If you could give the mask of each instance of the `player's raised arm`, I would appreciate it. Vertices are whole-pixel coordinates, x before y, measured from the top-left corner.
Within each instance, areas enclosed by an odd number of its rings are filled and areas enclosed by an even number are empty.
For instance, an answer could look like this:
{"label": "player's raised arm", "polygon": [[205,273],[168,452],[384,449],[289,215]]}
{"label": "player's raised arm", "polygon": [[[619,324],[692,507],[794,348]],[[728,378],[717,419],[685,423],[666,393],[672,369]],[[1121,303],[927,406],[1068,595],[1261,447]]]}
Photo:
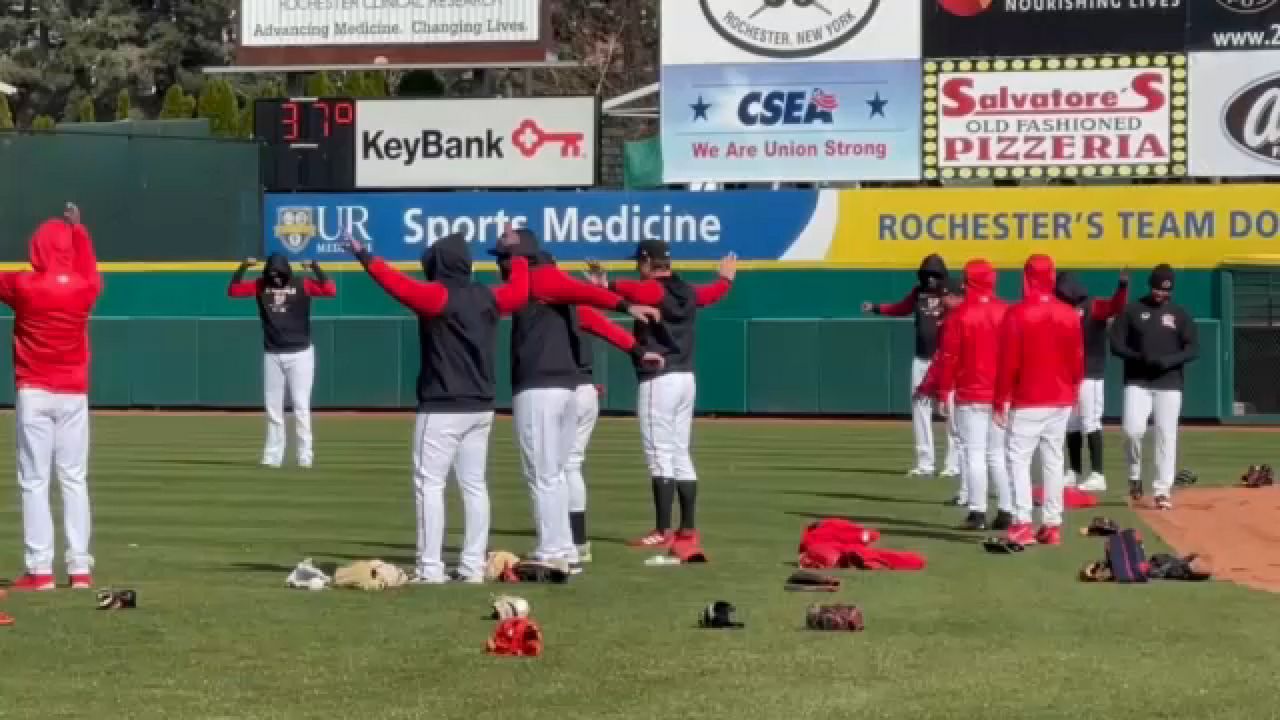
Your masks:
{"label": "player's raised arm", "polygon": [[304,290],[310,297],[334,298],[337,294],[337,287],[335,282],[327,276],[317,261],[312,260],[305,264],[314,275],[314,279],[310,278],[304,279]]}
{"label": "player's raised arm", "polygon": [[737,265],[737,257],[735,253],[731,253],[721,260],[718,279],[712,283],[694,287],[697,305],[702,308],[719,302],[728,294],[736,277]]}
{"label": "player's raised arm", "polygon": [[890,317],[903,317],[910,316],[915,310],[919,293],[919,288],[913,288],[901,301],[894,303],[881,304],[873,303],[864,303],[863,310],[874,314]]}
{"label": "player's raised arm", "polygon": [[1123,272],[1120,277],[1116,290],[1111,298],[1105,300],[1099,299],[1093,300],[1090,316],[1099,321],[1107,321],[1121,314],[1128,303],[1128,287],[1129,283],[1128,272]]}
{"label": "player's raised arm", "polygon": [[81,212],[74,203],[68,202],[64,212],[64,217],[71,226],[73,253],[73,273],[85,280],[89,285],[95,296],[102,291],[102,278],[99,270],[95,251],[91,237],[87,229],[82,223]]}
{"label": "player's raised arm", "polygon": [[244,281],[244,274],[259,262],[253,257],[243,259],[235,272],[234,272],[228,287],[228,296],[235,298],[247,298],[254,297],[257,292],[257,281]]}
{"label": "player's raised arm", "polygon": [[530,291],[530,276],[528,258],[520,256],[513,256],[510,261],[510,272],[506,282],[494,288],[494,294],[500,314],[510,315],[525,307],[529,301]]}
{"label": "player's raised arm", "polygon": [[449,294],[447,288],[440,283],[419,281],[405,275],[392,267],[380,258],[373,256],[360,241],[349,237],[347,241],[347,245],[374,281],[401,304],[421,315],[429,317],[436,316],[442,313],[448,302]]}
{"label": "player's raised arm", "polygon": [[618,293],[576,279],[554,266],[544,265],[536,268],[531,274],[531,298],[549,304],[565,304],[586,306],[628,314],[634,318],[646,322],[654,322],[660,319],[660,312],[654,308],[644,304],[634,304]]}

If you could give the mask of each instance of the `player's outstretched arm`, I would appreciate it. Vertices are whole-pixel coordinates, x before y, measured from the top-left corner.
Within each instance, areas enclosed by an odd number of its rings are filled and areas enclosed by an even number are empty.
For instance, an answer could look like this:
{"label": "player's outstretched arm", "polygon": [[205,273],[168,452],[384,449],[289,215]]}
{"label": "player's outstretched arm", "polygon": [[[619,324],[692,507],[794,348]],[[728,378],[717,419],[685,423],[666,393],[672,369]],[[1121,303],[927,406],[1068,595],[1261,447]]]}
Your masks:
{"label": "player's outstretched arm", "polygon": [[646,322],[657,322],[660,318],[660,312],[654,308],[641,304],[633,304],[621,294],[576,279],[554,266],[545,265],[537,267],[531,274],[531,299],[550,304],[563,304],[585,306],[628,314],[634,318]]}
{"label": "player's outstretched arm", "polygon": [[1107,321],[1119,315],[1128,304],[1128,286],[1129,280],[1127,272],[1122,272],[1115,292],[1111,298],[1104,300],[1098,299],[1093,301],[1090,314],[1095,319],[1101,321]]}
{"label": "player's outstretched arm", "polygon": [[494,289],[494,295],[500,314],[509,315],[520,310],[528,303],[530,292],[529,268],[527,258],[518,256],[512,258],[509,276],[506,282]]}
{"label": "player's outstretched arm", "polygon": [[864,312],[870,312],[877,315],[892,317],[905,317],[911,315],[914,311],[919,292],[918,288],[913,288],[903,299],[895,303],[886,304],[864,303]]}
{"label": "player's outstretched arm", "polygon": [[403,274],[379,258],[372,256],[361,242],[348,236],[346,244],[373,280],[385,291],[403,305],[420,315],[430,317],[440,315],[447,304],[449,296],[447,288],[439,283],[419,281]]}
{"label": "player's outstretched arm", "polygon": [[315,279],[309,278],[304,279],[304,290],[308,296],[314,297],[331,298],[336,297],[337,293],[336,283],[328,277],[317,261],[311,260],[306,265],[313,273]]}
{"label": "player's outstretched arm", "polygon": [[702,307],[713,305],[721,301],[729,292],[736,278],[737,264],[737,255],[731,252],[721,261],[719,269],[719,276],[715,282],[694,287],[697,306]]}
{"label": "player's outstretched arm", "polygon": [[636,342],[634,336],[610,321],[600,312],[592,308],[579,306],[576,309],[581,329],[603,339],[620,350],[629,354],[644,366],[653,369],[661,369],[665,363],[665,358],[659,353],[647,351]]}
{"label": "player's outstretched arm", "polygon": [[257,264],[257,260],[251,257],[243,259],[232,277],[228,289],[228,296],[235,298],[245,298],[254,297],[257,292],[257,283],[254,281],[244,281],[244,275],[249,269]]}

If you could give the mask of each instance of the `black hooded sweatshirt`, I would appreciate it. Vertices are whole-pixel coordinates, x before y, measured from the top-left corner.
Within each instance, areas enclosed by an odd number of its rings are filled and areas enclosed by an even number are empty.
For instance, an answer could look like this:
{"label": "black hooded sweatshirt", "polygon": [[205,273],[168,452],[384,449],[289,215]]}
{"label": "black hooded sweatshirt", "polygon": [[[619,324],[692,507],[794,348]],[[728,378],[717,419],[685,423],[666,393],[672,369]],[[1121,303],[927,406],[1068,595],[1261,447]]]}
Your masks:
{"label": "black hooded sweatshirt", "polygon": [[1089,379],[1102,379],[1105,375],[1108,346],[1108,323],[1122,312],[1127,302],[1127,282],[1122,280],[1111,299],[1095,299],[1091,301],[1084,285],[1071,272],[1062,272],[1057,277],[1055,293],[1059,299],[1077,309],[1081,319],[1085,351],[1085,377]]}
{"label": "black hooded sweatshirt", "polygon": [[1184,366],[1198,357],[1198,333],[1193,319],[1183,308],[1170,302],[1159,304],[1149,295],[1129,305],[1113,324],[1110,333],[1112,352],[1124,360],[1124,384],[1155,390],[1182,390],[1184,386]]}
{"label": "black hooded sweatshirt", "polygon": [[391,295],[419,315],[420,369],[417,382],[417,408],[419,413],[466,413],[491,411],[494,405],[496,334],[499,318],[524,306],[528,297],[527,261],[523,258],[513,260],[511,275],[507,284],[492,289],[472,280],[472,258],[464,236],[455,233],[437,241],[423,254],[422,267],[428,282],[424,283],[406,277],[381,260],[365,254],[359,257],[372,277]]}
{"label": "black hooded sweatshirt", "polygon": [[894,317],[914,316],[915,338],[915,358],[931,360],[938,349],[938,333],[944,309],[942,300],[949,272],[942,257],[935,253],[924,258],[917,272],[918,284],[899,303],[874,305],[872,309],[877,314]]}
{"label": "black hooded sweatshirt", "polygon": [[242,264],[233,275],[228,291],[229,297],[242,298],[255,297],[263,332],[264,350],[270,353],[292,353],[304,351],[311,347],[311,297],[336,297],[336,286],[317,265],[315,269],[315,279],[295,277],[288,260],[283,254],[275,253],[268,257],[262,277],[255,281],[244,281],[243,277],[249,266]]}

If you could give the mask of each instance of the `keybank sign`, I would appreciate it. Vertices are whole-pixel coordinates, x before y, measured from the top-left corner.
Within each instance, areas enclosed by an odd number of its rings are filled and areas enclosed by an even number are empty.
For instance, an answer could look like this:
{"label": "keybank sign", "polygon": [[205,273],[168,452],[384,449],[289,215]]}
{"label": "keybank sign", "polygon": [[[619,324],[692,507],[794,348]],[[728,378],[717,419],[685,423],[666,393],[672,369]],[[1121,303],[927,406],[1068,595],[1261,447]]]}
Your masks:
{"label": "keybank sign", "polygon": [[393,261],[417,260],[428,245],[450,233],[461,233],[473,244],[477,262],[489,259],[483,254],[507,225],[531,228],[540,238],[545,248],[562,260],[620,259],[632,253],[635,244],[645,239],[663,239],[672,244],[677,260],[712,260],[732,251],[747,259],[778,260],[809,223],[817,201],[816,192],[761,192],[717,193],[659,192],[408,193],[332,195],[328,194],[275,194],[266,196],[264,211],[264,251],[286,253],[295,259],[339,260],[347,256],[341,241],[345,233],[372,245],[376,254]]}

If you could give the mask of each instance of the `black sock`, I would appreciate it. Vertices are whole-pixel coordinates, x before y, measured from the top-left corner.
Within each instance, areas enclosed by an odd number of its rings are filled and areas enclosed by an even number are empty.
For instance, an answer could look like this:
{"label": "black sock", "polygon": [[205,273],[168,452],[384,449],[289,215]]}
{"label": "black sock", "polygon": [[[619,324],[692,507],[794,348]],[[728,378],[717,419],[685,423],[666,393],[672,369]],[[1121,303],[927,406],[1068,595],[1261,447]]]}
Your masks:
{"label": "black sock", "polygon": [[1069,464],[1070,470],[1078,476],[1082,473],[1082,455],[1083,437],[1080,432],[1069,432],[1067,435],[1067,440]]}
{"label": "black sock", "polygon": [[697,481],[678,481],[676,485],[678,493],[681,515],[680,529],[683,531],[696,529],[696,515]]}
{"label": "black sock", "polygon": [[675,484],[672,479],[656,477],[652,479],[653,496],[655,508],[655,529],[661,532],[665,532],[671,529],[672,508],[675,492]]}
{"label": "black sock", "polygon": [[578,546],[584,545],[587,541],[585,519],[585,511],[580,512],[570,512],[570,519],[571,529],[574,544]]}
{"label": "black sock", "polygon": [[1087,438],[1090,460],[1090,464],[1093,472],[1103,474],[1103,432],[1100,430],[1090,433]]}

